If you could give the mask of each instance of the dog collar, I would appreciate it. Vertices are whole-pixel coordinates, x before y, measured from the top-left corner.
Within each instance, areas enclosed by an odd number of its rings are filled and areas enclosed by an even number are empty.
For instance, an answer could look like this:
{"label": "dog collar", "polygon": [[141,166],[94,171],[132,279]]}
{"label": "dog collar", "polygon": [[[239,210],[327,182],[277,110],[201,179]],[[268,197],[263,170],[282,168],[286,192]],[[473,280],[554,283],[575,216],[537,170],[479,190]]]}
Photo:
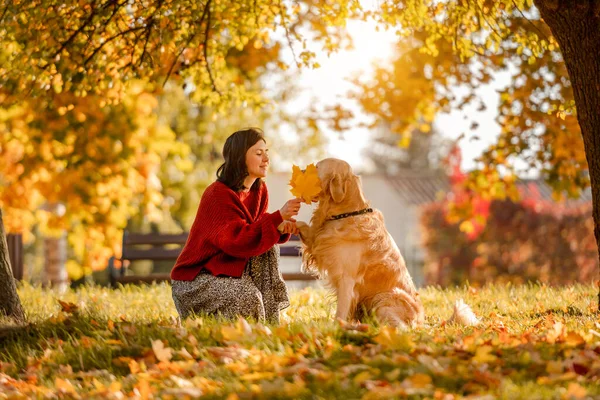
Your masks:
{"label": "dog collar", "polygon": [[360,215],[373,212],[373,208],[366,208],[361,210],[342,214],[336,215],[330,217],[329,220],[337,220],[349,217],[354,216]]}

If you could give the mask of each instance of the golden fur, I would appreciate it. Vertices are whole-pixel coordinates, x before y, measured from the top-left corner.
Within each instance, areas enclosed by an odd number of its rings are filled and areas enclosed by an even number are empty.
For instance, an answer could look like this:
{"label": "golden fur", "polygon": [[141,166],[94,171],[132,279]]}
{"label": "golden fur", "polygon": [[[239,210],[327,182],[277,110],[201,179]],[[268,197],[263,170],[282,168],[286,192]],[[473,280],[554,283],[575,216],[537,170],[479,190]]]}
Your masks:
{"label": "golden fur", "polygon": [[383,215],[376,209],[369,213],[336,220],[330,220],[331,216],[360,210],[370,207],[362,192],[360,178],[352,173],[350,165],[341,160],[329,158],[317,163],[318,174],[321,181],[322,191],[318,199],[318,205],[309,224],[297,222],[303,244],[303,262],[305,269],[325,275],[337,298],[338,302],[336,317],[345,320],[350,320],[360,316],[360,311],[374,312],[380,322],[402,327],[420,325],[424,320],[424,311],[412,279],[408,272],[403,258],[393,239],[385,228]]}

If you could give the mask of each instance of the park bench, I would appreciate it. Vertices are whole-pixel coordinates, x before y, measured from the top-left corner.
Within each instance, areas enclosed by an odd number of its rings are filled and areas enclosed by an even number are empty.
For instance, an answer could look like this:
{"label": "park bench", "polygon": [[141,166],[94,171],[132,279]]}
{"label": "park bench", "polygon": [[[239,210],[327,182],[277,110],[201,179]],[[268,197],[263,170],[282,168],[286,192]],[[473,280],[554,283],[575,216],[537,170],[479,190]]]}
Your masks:
{"label": "park bench", "polygon": [[18,280],[22,280],[23,278],[24,267],[23,258],[23,242],[21,234],[7,234],[6,237],[8,249],[9,256],[9,260],[12,268],[13,277]]}
{"label": "park bench", "polygon": [[[169,262],[171,267],[180,253],[187,239],[188,233],[174,234],[166,234],[152,233],[144,234],[125,231],[123,235],[122,252],[121,258],[111,257],[108,263],[108,269],[110,282],[113,287],[118,283],[124,284],[133,283],[146,283],[166,281],[170,280],[170,272],[152,273],[144,275],[128,273],[130,265],[135,261]],[[289,242],[280,246],[280,257],[300,257],[300,241],[298,237],[293,235]],[[307,281],[316,279],[314,275],[298,272],[296,273],[283,273],[283,279],[287,281]]]}

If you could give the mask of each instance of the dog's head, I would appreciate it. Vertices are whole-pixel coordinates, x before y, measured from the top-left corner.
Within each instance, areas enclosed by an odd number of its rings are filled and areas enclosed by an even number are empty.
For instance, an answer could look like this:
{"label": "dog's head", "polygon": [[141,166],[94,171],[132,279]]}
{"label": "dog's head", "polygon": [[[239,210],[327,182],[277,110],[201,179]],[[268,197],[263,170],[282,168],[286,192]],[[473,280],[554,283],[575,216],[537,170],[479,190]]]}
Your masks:
{"label": "dog's head", "polygon": [[318,162],[316,165],[319,178],[321,182],[322,191],[319,197],[319,201],[325,200],[340,204],[339,203],[351,201],[364,201],[360,187],[360,178],[354,174],[350,165],[345,161],[333,158],[328,158]]}

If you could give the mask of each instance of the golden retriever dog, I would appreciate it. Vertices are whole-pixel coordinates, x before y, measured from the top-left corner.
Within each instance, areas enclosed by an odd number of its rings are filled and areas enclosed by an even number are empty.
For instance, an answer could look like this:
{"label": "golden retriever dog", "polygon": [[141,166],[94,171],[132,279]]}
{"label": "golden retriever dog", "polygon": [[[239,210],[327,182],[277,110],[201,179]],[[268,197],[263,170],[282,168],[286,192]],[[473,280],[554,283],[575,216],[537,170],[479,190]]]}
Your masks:
{"label": "golden retriever dog", "polygon": [[317,199],[318,203],[309,224],[297,221],[303,246],[302,252],[303,264],[306,270],[324,275],[337,298],[336,317],[342,320],[361,319],[363,311],[374,314],[380,322],[402,328],[420,326],[424,321],[425,313],[417,291],[400,252],[392,237],[386,229],[382,212],[371,208],[362,191],[360,178],[354,174],[349,164],[339,159],[329,158],[316,163],[322,190]]}

